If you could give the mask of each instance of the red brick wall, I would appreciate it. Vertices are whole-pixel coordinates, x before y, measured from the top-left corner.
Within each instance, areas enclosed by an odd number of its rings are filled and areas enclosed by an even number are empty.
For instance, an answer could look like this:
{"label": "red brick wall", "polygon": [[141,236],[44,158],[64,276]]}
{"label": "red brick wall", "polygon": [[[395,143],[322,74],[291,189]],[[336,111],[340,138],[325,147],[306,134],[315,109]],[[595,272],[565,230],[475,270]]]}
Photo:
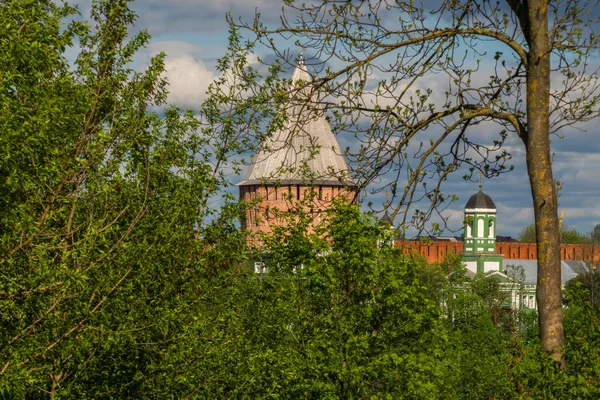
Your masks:
{"label": "red brick wall", "polygon": [[423,255],[428,262],[438,262],[443,260],[446,253],[458,254],[463,252],[463,242],[434,242],[429,244],[416,241],[396,241],[395,245],[402,248],[405,253],[414,253]]}
{"label": "red brick wall", "polygon": [[[416,241],[396,241],[395,245],[404,249],[407,253],[412,252],[424,255],[428,262],[438,262],[443,260],[444,256],[447,252],[456,253],[463,253],[463,243],[459,242],[434,242],[429,244]],[[503,254],[505,258],[533,260],[537,259],[536,244],[532,243],[496,243],[496,253]],[[561,259],[566,260],[593,260],[597,263],[600,259],[600,246],[563,244],[561,247]]]}
{"label": "red brick wall", "polygon": [[278,186],[266,185],[252,185],[240,186],[240,200],[256,203],[247,210],[246,214],[242,219],[242,228],[254,233],[259,232],[270,233],[273,226],[280,226],[286,222],[283,214],[293,208],[298,202],[311,197],[311,190],[313,200],[310,204],[305,206],[305,211],[313,216],[313,226],[318,225],[324,216],[324,212],[332,203],[336,199],[345,199],[349,201],[354,201],[354,190],[342,186],[324,185],[287,185],[283,184]]}

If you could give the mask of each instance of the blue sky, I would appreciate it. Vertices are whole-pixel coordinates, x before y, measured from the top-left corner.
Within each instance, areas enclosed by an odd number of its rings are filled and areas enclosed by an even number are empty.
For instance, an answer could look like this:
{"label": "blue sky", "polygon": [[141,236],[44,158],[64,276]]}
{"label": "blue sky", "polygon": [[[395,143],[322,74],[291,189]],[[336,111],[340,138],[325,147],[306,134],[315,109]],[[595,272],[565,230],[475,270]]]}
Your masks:
{"label": "blue sky", "polygon": [[[214,62],[226,52],[228,27],[225,21],[226,11],[250,21],[257,9],[261,14],[263,21],[276,24],[281,11],[281,2],[277,0],[169,0],[141,0],[133,2],[131,6],[139,16],[135,29],[147,29],[152,36],[151,43],[138,60],[141,66],[153,54],[164,50],[167,54],[167,77],[170,83],[170,101],[183,107],[198,108],[208,84],[216,75]],[[570,128],[562,131],[563,140],[556,136],[552,142],[555,178],[565,184],[559,200],[561,209],[566,207],[565,224],[585,233],[590,232],[595,224],[600,222],[600,138],[599,134],[600,119],[577,129]],[[517,236],[521,229],[533,222],[532,202],[525,165],[525,155],[523,145],[517,137],[509,137],[506,143],[513,156],[511,163],[515,170],[484,182],[484,191],[493,198],[498,208],[498,234]],[[451,228],[458,229],[462,226],[462,210],[470,195],[478,191],[478,182],[465,182],[462,177],[466,171],[457,171],[444,186],[446,193],[455,193],[460,199],[447,211]],[[370,195],[365,196],[376,205],[383,204],[384,194]],[[83,15],[89,10],[90,2],[86,0],[77,2]],[[259,48],[260,57],[268,57],[271,53]],[[299,50],[291,48],[292,53]],[[342,147],[346,144],[342,138]]]}

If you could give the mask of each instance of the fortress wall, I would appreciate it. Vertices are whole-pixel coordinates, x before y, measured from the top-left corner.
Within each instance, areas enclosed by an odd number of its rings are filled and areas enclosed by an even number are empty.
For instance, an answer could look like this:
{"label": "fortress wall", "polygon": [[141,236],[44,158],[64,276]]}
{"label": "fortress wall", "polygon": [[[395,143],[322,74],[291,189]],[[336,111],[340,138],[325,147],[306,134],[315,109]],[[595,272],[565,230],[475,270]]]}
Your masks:
{"label": "fortress wall", "polygon": [[[429,243],[416,241],[404,241],[396,240],[395,245],[403,249],[405,253],[414,253],[423,255],[429,262],[442,262],[446,253],[453,253],[455,254],[463,252],[463,243],[459,242],[433,242]],[[537,249],[535,243],[497,243],[496,248],[496,254],[504,254],[504,258],[513,259],[533,260],[537,259]],[[585,245],[563,244],[561,247],[561,260],[588,260],[596,262],[600,262],[600,245]]]}

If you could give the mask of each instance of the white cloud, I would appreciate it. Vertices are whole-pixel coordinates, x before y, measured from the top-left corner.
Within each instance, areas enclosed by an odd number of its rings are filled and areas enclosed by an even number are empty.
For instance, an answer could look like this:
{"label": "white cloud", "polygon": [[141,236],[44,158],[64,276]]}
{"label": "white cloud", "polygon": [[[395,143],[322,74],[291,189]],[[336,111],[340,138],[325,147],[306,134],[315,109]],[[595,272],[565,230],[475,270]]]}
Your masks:
{"label": "white cloud", "polygon": [[203,52],[201,47],[187,42],[174,40],[165,40],[161,41],[156,41],[148,44],[147,48],[150,53],[154,56],[160,52],[164,52],[170,57],[175,58],[185,56],[191,56],[196,58],[201,56]]}
{"label": "white cloud", "polygon": [[177,105],[181,107],[197,108],[206,97],[206,92],[209,85],[215,78],[215,74],[207,69],[205,65],[201,60],[197,60],[188,55],[172,58],[168,57],[165,63],[165,76],[169,83],[169,92],[168,103]]}
{"label": "white cloud", "polygon": [[163,75],[168,80],[168,88],[169,94],[167,102],[183,108],[191,108],[197,110],[202,102],[206,97],[206,92],[210,84],[217,76],[205,63],[202,59],[205,55],[201,47],[181,41],[159,41],[151,43],[143,54],[140,54],[144,60],[140,60],[141,64],[146,64],[149,57],[154,56],[161,52],[166,53],[165,66],[165,71]]}
{"label": "white cloud", "polygon": [[[185,42],[172,40],[154,42],[149,45],[146,52],[142,56],[147,58],[141,61],[147,63],[148,56],[154,56],[161,52],[166,53],[164,77],[168,80],[168,104],[174,104],[183,108],[197,109],[207,97],[206,93],[210,84],[221,75],[214,68],[214,63],[206,63],[203,58],[212,59],[212,55],[207,55],[202,47]],[[250,66],[258,64],[258,59],[254,54],[248,53],[245,59]],[[232,91],[236,92],[234,78],[226,73],[228,85]]]}

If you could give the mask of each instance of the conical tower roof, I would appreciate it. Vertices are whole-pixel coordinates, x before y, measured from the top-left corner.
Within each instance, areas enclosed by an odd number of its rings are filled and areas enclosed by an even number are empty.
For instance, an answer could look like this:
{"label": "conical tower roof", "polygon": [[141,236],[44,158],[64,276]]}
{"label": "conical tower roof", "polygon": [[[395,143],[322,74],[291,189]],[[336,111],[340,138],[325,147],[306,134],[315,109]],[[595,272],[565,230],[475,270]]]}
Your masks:
{"label": "conical tower roof", "polygon": [[292,85],[299,90],[293,90],[286,111],[287,117],[282,127],[265,140],[258,152],[255,154],[243,180],[238,186],[268,183],[291,184],[304,183],[351,186],[355,185],[350,176],[348,167],[341,150],[315,94],[311,92],[310,84],[313,80],[301,59],[292,76]]}

